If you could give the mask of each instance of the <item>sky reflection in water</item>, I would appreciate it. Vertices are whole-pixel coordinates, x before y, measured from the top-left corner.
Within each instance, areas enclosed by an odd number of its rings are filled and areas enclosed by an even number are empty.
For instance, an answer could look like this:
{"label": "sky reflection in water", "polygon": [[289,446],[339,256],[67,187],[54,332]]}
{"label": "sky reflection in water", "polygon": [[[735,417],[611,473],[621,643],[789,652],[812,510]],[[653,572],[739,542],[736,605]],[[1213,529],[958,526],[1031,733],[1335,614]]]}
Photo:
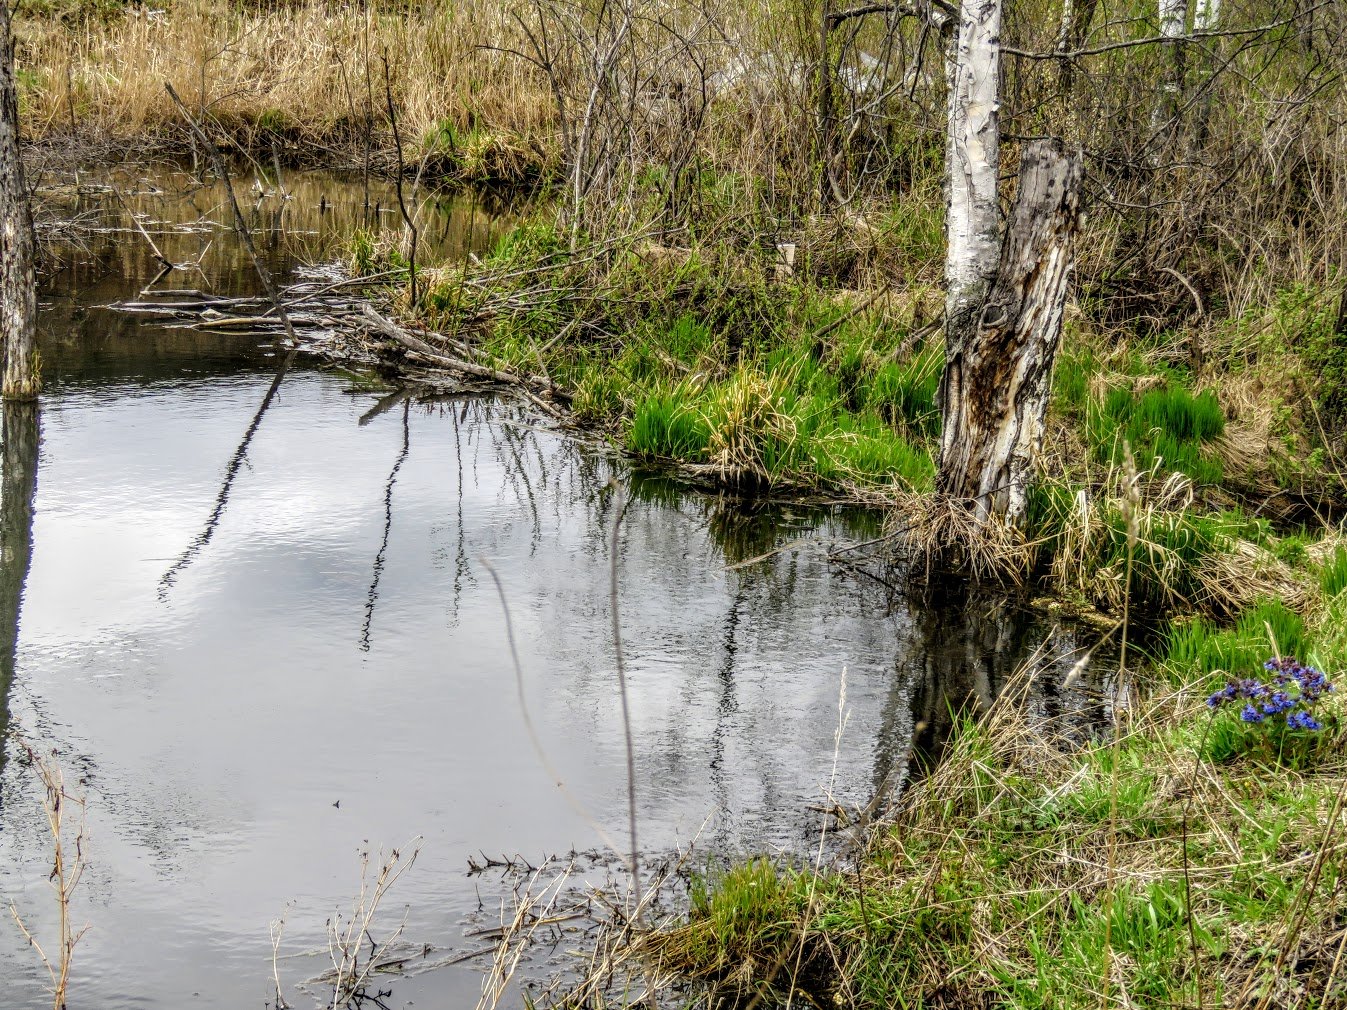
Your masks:
{"label": "sky reflection in water", "polygon": [[[23,508],[5,508],[5,585],[22,582],[23,544],[32,542],[15,655],[0,672],[12,724],[35,746],[59,748],[69,779],[87,791],[89,869],[74,916],[92,927],[76,952],[72,1007],[260,1007],[270,994],[269,920],[286,914],[285,952],[322,946],[325,919],[359,887],[358,849],[424,839],[420,858],[389,906],[409,905],[407,938],[445,948],[473,948],[464,928],[496,917],[493,883],[464,876],[469,855],[519,852],[532,859],[599,842],[547,777],[525,737],[499,598],[482,559],[498,571],[513,615],[529,705],[548,754],[574,796],[614,836],[625,829],[625,769],[610,627],[608,546],[618,476],[631,499],[620,535],[621,615],[633,709],[642,848],[662,853],[699,835],[704,852],[806,851],[833,761],[840,679],[846,669],[848,719],[837,755],[837,798],[858,805],[905,771],[918,721],[935,737],[952,701],[993,691],[1046,630],[996,602],[919,611],[835,567],[811,544],[730,570],[795,538],[833,540],[873,533],[873,518],[777,507],[746,509],[651,478],[628,481],[620,463],[534,425],[521,409],[484,399],[397,404],[363,426],[357,422],[378,397],[331,373],[293,368],[260,420],[220,508],[221,482],[272,383],[276,360],[246,339],[169,330],[92,307],[136,291],[154,273],[146,255],[95,248],[48,290],[45,342],[51,364],[37,460],[7,461],[6,492],[37,470],[31,531]],[[9,741],[0,775],[0,885],[39,932],[52,928],[48,847],[36,784]],[[15,1010],[44,1007],[43,974],[15,930],[0,927],[0,990]],[[480,980],[468,967],[394,983],[393,1006],[459,1007],[475,1002]],[[1046,716],[1082,708],[1080,697],[1049,694],[1038,701]],[[316,958],[281,962],[287,984],[321,969]],[[12,419],[16,448],[32,442],[32,420]],[[340,186],[313,184],[328,203]]]}

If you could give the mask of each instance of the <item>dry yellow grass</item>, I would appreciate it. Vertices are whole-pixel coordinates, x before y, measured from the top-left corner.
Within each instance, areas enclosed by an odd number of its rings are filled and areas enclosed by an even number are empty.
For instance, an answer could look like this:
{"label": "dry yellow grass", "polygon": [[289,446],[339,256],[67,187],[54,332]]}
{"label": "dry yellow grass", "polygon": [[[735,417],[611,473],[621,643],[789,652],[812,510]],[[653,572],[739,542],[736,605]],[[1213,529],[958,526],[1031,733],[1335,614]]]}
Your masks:
{"label": "dry yellow grass", "polygon": [[474,2],[388,13],[318,2],[261,11],[240,11],[215,0],[193,0],[159,12],[140,7],[115,20],[89,20],[76,29],[53,18],[25,17],[18,23],[18,60],[25,83],[23,105],[26,133],[38,140],[70,129],[128,140],[179,126],[180,119],[163,86],[171,81],[189,105],[206,112],[228,132],[264,126],[310,142],[357,137],[371,112],[381,146],[387,138],[384,57],[403,133],[415,143],[445,122],[464,132],[472,127],[546,140],[551,130],[552,104],[541,80],[526,62],[487,45],[509,48],[520,41],[505,4]]}

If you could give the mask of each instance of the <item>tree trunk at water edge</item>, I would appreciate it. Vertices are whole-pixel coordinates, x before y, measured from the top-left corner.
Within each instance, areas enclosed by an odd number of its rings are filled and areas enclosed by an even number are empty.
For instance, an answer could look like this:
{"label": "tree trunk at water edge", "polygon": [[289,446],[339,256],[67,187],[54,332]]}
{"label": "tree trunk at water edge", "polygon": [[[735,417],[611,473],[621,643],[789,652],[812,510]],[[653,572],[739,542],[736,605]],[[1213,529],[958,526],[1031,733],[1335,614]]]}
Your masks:
{"label": "tree trunk at water edge", "polygon": [[38,390],[37,364],[35,342],[36,302],[33,228],[20,153],[18,111],[12,28],[7,0],[0,0],[0,344],[3,348],[3,377],[0,394],[9,399],[23,400],[36,398]]}
{"label": "tree trunk at water edge", "polygon": [[943,424],[938,491],[952,499],[966,501],[980,518],[996,517],[1018,525],[1024,516],[1050,394],[1052,365],[1060,342],[1062,319],[1079,220],[1079,193],[1083,167],[1078,155],[1068,154],[1059,140],[1037,140],[1024,146],[1017,198],[1002,246],[995,276],[986,297],[974,311],[946,316],[946,365],[939,395]]}

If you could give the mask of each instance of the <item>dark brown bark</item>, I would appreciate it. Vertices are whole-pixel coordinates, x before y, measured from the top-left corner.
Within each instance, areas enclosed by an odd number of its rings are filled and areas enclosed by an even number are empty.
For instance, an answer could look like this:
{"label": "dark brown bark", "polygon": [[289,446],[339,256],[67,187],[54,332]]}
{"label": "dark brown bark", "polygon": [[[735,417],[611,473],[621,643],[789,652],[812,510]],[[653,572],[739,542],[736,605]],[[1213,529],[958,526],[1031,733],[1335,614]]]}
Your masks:
{"label": "dark brown bark", "polygon": [[[1097,0],[1068,0],[1069,6],[1063,17],[1059,30],[1056,51],[1063,54],[1082,49],[1097,6]],[[1069,58],[1063,57],[1057,70],[1064,103],[1068,108],[1072,106],[1076,82],[1075,63]]]}
{"label": "dark brown bark", "polygon": [[947,323],[946,366],[939,395],[944,427],[937,489],[948,497],[969,502],[980,517],[997,516],[1016,524],[1023,519],[1035,459],[1040,448],[1054,359],[1060,340],[1062,319],[1079,220],[1079,193],[1083,167],[1077,154],[1068,154],[1060,140],[1039,140],[1026,145],[1022,153],[1019,192],[1003,242],[997,273],[980,311]]}
{"label": "dark brown bark", "polygon": [[33,229],[19,146],[19,128],[13,42],[8,2],[0,0],[0,344],[3,348],[3,381],[0,391],[6,399],[34,399],[38,391],[35,340],[36,304]]}

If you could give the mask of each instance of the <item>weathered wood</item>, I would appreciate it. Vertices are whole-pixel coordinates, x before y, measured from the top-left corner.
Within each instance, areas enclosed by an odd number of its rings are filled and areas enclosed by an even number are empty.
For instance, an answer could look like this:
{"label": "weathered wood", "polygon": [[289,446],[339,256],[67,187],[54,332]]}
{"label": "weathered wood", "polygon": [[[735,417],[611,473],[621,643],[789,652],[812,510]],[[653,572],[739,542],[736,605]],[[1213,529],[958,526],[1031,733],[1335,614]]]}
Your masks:
{"label": "weathered wood", "polygon": [[990,291],[969,325],[947,331],[947,364],[940,391],[943,426],[938,489],[951,498],[968,501],[980,517],[998,516],[1016,524],[1024,517],[1034,461],[1041,443],[1054,359],[1057,352],[1079,218],[1079,193],[1083,167],[1078,154],[1068,154],[1059,140],[1036,140],[1022,151],[1019,191]]}
{"label": "weathered wood", "polygon": [[12,29],[8,2],[0,3],[0,344],[3,348],[4,368],[0,392],[5,398],[17,400],[34,399],[39,391],[35,342],[37,305],[35,284],[33,228],[19,145],[19,126]]}
{"label": "weathered wood", "polygon": [[537,395],[530,387],[547,390],[549,395],[558,395],[545,377],[518,375],[449,356],[426,341],[382,316],[371,306],[367,304],[362,307],[362,316],[370,328],[400,344],[409,358],[443,371],[498,383],[513,388],[536,406],[558,419],[564,419],[565,415],[560,408]]}

